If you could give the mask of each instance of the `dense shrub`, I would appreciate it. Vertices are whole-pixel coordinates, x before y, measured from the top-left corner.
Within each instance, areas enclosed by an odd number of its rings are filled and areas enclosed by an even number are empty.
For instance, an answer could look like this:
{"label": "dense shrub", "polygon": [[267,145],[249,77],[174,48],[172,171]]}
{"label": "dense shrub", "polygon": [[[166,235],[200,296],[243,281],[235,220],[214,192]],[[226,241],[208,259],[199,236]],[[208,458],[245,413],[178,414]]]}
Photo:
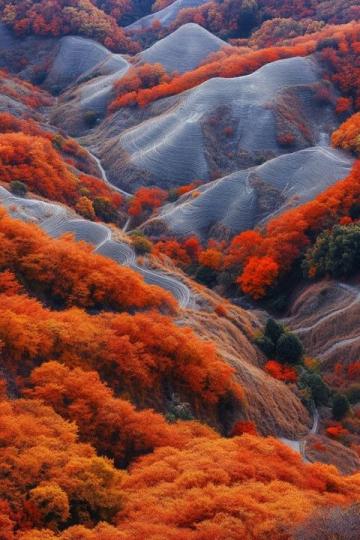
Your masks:
{"label": "dense shrub", "polygon": [[301,342],[298,337],[293,334],[287,333],[283,333],[280,337],[277,342],[276,347],[276,357],[280,362],[292,364],[296,364],[300,362],[303,356],[304,350]]}
{"label": "dense shrub", "polygon": [[332,230],[323,232],[317,239],[314,246],[306,253],[306,258],[304,263],[304,267],[307,273],[312,277],[321,277],[325,275],[330,275],[336,277],[347,277],[358,271],[360,267],[360,224],[336,225]]}

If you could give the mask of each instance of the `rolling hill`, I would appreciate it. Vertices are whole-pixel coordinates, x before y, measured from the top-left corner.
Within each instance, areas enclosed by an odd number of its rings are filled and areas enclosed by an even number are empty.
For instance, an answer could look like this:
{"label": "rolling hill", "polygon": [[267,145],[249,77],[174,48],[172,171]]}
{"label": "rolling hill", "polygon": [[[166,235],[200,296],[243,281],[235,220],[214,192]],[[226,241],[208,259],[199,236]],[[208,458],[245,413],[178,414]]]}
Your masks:
{"label": "rolling hill", "polygon": [[170,234],[183,237],[195,234],[201,238],[230,237],[244,230],[250,229],[288,208],[305,202],[312,199],[327,187],[346,176],[351,168],[353,161],[348,155],[325,146],[315,146],[272,159],[259,166],[234,173],[225,177],[203,185],[182,197],[175,203],[165,206],[157,217],[144,224],[144,229],[151,232],[153,226],[156,231],[164,230]]}

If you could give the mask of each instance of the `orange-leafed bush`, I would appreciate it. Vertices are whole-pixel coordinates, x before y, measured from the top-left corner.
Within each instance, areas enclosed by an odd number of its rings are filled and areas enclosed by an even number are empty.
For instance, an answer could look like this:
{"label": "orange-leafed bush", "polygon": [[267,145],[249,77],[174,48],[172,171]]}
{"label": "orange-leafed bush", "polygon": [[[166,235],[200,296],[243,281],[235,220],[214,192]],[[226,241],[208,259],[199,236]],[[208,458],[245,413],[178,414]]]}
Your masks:
{"label": "orange-leafed bush", "polygon": [[154,87],[160,84],[168,82],[170,78],[162,65],[158,63],[159,64],[143,64],[139,66],[131,67],[124,76],[115,83],[114,90],[116,96],[110,105],[109,110],[111,112],[121,107],[135,104],[137,93],[140,90]]}
{"label": "orange-leafed bush", "polygon": [[221,317],[226,317],[228,311],[225,305],[223,304],[218,304],[217,306],[216,304],[215,310],[214,310],[217,315]]}
{"label": "orange-leafed bush", "polygon": [[5,112],[0,112],[0,133],[8,133],[21,132],[30,135],[40,136],[46,138],[51,141],[53,140],[53,134],[42,129],[34,120],[30,118],[26,119],[19,118],[9,113]]}
{"label": "orange-leafed bush", "polygon": [[210,247],[202,251],[199,256],[199,263],[204,266],[211,269],[216,270],[220,270],[223,262],[223,256],[221,252],[214,248]]}
{"label": "orange-leafed bush", "polygon": [[222,399],[242,400],[242,390],[234,378],[234,370],[222,361],[213,343],[199,340],[190,329],[176,326],[171,319],[154,312],[131,315],[126,313],[119,314],[109,313],[90,315],[77,308],[53,312],[45,308],[38,302],[25,296],[2,295],[0,307],[0,336],[4,360],[3,365],[9,374],[24,375],[37,365],[52,358],[70,367],[79,366],[86,370],[97,370],[116,392],[122,392],[136,403],[161,409],[166,399],[165,389],[170,388],[192,404],[195,411],[207,411],[216,417],[216,408]]}
{"label": "orange-leafed bush", "polygon": [[280,271],[279,264],[271,257],[265,256],[263,257],[251,257],[248,261],[243,272],[237,281],[245,293],[250,295],[255,299],[259,299],[264,296],[268,288],[275,283]]}
{"label": "orange-leafed bush", "polygon": [[111,520],[122,505],[123,494],[121,485],[125,475],[114,467],[110,461],[102,457],[98,457],[92,447],[78,442],[76,426],[64,420],[49,407],[36,400],[19,400],[1,400],[0,405],[0,422],[1,442],[0,453],[3,473],[0,479],[0,491],[6,498],[10,507],[10,514],[20,530],[35,527],[48,527],[55,530],[64,525],[70,516],[77,523],[80,514],[84,522],[90,525],[104,519]]}
{"label": "orange-leafed bush", "polygon": [[356,113],[344,122],[332,135],[332,144],[336,147],[340,148],[344,150],[349,150],[358,154],[360,153],[360,113]]}
{"label": "orange-leafed bush", "polygon": [[199,186],[201,182],[200,181],[196,181],[179,187],[176,189],[176,192],[179,197],[195,189]]}
{"label": "orange-leafed bush", "polygon": [[341,424],[335,424],[337,425],[333,425],[326,428],[326,433],[329,437],[337,439],[347,435],[349,434],[349,431],[341,426]]}
{"label": "orange-leafed bush", "polygon": [[280,364],[280,363],[274,360],[268,360],[265,365],[265,370],[273,377],[279,380],[286,382],[297,382],[297,372],[293,367]]}
{"label": "orange-leafed bush", "polygon": [[4,182],[19,181],[26,183],[29,189],[51,199],[71,203],[77,198],[77,183],[75,175],[71,173],[50,142],[42,137],[38,137],[21,133],[9,133],[2,135],[0,143],[0,180]]}

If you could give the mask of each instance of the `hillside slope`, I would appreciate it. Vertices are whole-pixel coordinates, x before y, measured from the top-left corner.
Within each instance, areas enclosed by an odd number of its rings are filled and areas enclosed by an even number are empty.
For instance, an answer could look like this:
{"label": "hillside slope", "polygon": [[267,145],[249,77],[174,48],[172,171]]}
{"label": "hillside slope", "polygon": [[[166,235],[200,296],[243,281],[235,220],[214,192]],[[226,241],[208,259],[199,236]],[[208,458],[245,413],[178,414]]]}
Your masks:
{"label": "hillside slope", "polygon": [[228,44],[212,34],[197,24],[191,23],[184,25],[166,37],[158,41],[153,45],[138,55],[142,61],[150,63],[159,63],[163,65],[167,72],[171,72],[175,71],[181,73],[192,70],[204,61],[209,54],[217,51]]}
{"label": "hillside slope", "polygon": [[353,161],[350,156],[326,146],[316,146],[274,158],[257,167],[237,172],[204,185],[187,194],[171,205],[164,206],[157,217],[142,225],[146,231],[162,231],[179,236],[189,236],[194,233],[201,238],[228,237],[245,230],[250,229],[288,208],[309,201],[330,185],[343,178],[349,173]]}
{"label": "hillside slope", "polygon": [[[332,107],[321,104],[312,99],[321,80],[321,73],[316,63],[309,58],[292,58],[268,64],[251,75],[230,79],[214,78],[178,96],[164,99],[151,105],[144,110],[122,110],[112,115],[101,124],[94,137],[89,137],[96,145],[112,181],[128,191],[133,191],[143,183],[170,187],[195,180],[206,181],[218,176],[220,171],[229,173],[283,153],[290,149],[282,144],[282,134],[291,134],[291,150],[314,146],[321,138],[321,133],[327,133],[337,124]],[[55,120],[61,125],[69,122],[72,130],[71,118],[64,105]],[[252,120],[255,116],[258,120],[254,126]]]}

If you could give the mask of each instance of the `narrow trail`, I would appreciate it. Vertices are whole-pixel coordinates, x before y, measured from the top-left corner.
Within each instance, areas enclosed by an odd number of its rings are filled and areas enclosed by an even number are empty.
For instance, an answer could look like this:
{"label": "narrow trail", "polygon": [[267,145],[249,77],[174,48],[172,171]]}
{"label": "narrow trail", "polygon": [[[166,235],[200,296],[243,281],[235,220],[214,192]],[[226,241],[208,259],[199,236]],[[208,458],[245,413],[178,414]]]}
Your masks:
{"label": "narrow trail", "polygon": [[4,188],[0,186],[0,204],[9,209],[12,216],[24,221],[37,223],[41,228],[51,236],[55,238],[59,237],[65,233],[70,232],[74,234],[77,241],[85,241],[93,246],[95,252],[110,258],[119,264],[128,266],[143,276],[146,283],[156,285],[170,292],[177,300],[181,308],[185,308],[190,304],[191,298],[190,289],[178,279],[162,272],[149,269],[137,264],[135,252],[129,244],[114,239],[111,228],[101,223],[96,223],[80,218],[74,218],[66,208],[60,205],[33,199],[24,199],[13,195]]}
{"label": "narrow trail", "polygon": [[132,194],[127,192],[116,186],[109,181],[105,170],[102,165],[100,158],[99,158],[93,153],[93,149],[87,148],[89,147],[84,147],[92,158],[96,163],[99,171],[101,179],[110,187],[115,191],[116,191],[121,194],[127,198],[131,198],[133,196]]}
{"label": "narrow trail", "polygon": [[306,436],[302,438],[297,440],[293,440],[285,438],[279,438],[280,441],[293,450],[300,454],[304,462],[309,463],[311,462],[306,458],[306,439],[308,435],[317,433],[319,428],[319,423],[320,417],[318,411],[314,405],[312,406],[313,418],[313,424],[310,430]]}
{"label": "narrow trail", "polygon": [[[313,330],[328,320],[338,316],[352,308],[356,304],[360,303],[360,290],[347,284],[339,283],[338,287],[352,294],[353,298],[350,302],[344,306],[340,307],[329,312],[329,313],[312,324],[308,326],[298,327],[294,326],[293,331],[298,335],[300,335]],[[283,320],[284,324],[291,322],[291,317]]]}

